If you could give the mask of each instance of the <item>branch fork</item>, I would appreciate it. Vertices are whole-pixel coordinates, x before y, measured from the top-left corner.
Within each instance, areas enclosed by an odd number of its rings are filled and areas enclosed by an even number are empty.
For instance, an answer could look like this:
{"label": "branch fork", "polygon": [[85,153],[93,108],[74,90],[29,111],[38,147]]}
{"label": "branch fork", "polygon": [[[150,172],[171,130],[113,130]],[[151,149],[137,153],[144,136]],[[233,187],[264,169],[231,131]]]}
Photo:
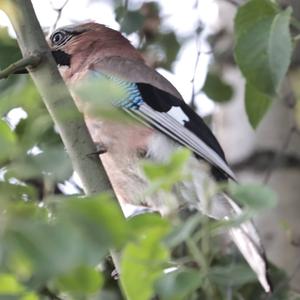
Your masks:
{"label": "branch fork", "polygon": [[37,67],[40,63],[42,59],[42,54],[34,54],[23,58],[10,65],[6,68],[4,70],[0,71],[0,80],[8,78],[9,76],[13,74],[24,73],[24,70],[27,68],[33,68]]}

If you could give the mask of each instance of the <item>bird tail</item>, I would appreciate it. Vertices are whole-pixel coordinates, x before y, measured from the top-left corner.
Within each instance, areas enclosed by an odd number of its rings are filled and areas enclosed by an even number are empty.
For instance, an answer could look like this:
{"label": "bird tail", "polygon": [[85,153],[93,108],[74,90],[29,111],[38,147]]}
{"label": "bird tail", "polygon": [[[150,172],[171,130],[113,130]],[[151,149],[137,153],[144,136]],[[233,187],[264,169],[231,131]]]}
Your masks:
{"label": "bird tail", "polygon": [[[244,222],[237,227],[232,227],[229,231],[230,236],[242,254],[249,265],[256,274],[260,283],[266,292],[271,292],[271,285],[270,281],[268,277],[268,266],[267,261],[265,257],[265,252],[256,229],[252,221],[250,220]],[[223,194],[231,208],[234,214],[238,216],[242,214],[241,208],[227,195]]]}

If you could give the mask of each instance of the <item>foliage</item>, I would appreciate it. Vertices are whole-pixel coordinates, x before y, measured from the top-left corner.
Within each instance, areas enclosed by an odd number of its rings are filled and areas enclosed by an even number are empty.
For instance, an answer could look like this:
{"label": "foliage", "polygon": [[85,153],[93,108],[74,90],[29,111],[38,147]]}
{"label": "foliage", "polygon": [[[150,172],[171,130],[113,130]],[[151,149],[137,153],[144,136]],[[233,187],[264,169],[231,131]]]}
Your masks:
{"label": "foliage", "polygon": [[221,80],[221,79],[218,75],[211,72],[210,71],[207,75],[205,83],[202,89],[202,90],[209,98],[214,100],[216,102],[221,102],[219,103],[226,102],[230,100],[231,100],[233,94],[233,90],[231,86],[225,82]]}
{"label": "foliage", "polygon": [[[161,300],[210,299],[227,299],[229,294],[234,299],[259,299],[265,297],[253,273],[237,253],[234,247],[225,247],[220,234],[232,226],[237,226],[242,219],[214,222],[195,212],[190,212],[183,218],[174,216],[166,220],[155,214],[143,214],[125,220],[119,208],[110,195],[96,195],[88,198],[80,194],[68,196],[62,194],[62,184],[72,176],[72,168],[58,134],[30,79],[25,75],[0,81],[0,190],[0,299],[42,300],[51,299],[119,299],[146,300],[156,296]],[[275,96],[288,69],[292,52],[291,36],[289,29],[291,18],[291,9],[283,11],[271,0],[250,0],[238,10],[235,21],[235,55],[236,61],[246,79],[246,110],[253,128],[259,124]],[[170,69],[180,49],[181,45],[175,32],[161,29],[160,24],[162,20],[157,2],[147,2],[139,9],[129,10],[117,5],[115,11],[123,32],[130,34],[135,32],[139,35],[141,51],[146,55],[154,49],[159,55],[159,59],[153,62],[153,66],[162,66]],[[163,192],[166,197],[171,197],[171,192],[177,182],[190,179],[187,163],[190,157],[189,151],[178,151],[164,164],[144,164],[144,171],[152,186],[145,193]],[[261,186],[245,185],[231,185],[226,187],[235,199],[245,206],[243,220],[275,205],[276,197],[273,192]],[[224,81],[219,70],[210,70],[202,91],[216,102],[228,102],[233,94],[231,86]],[[14,61],[20,56],[15,41],[8,36],[5,30],[0,30],[0,68]],[[293,299],[287,286],[288,279],[284,273],[272,266],[270,273],[276,288],[275,293],[267,299]],[[119,280],[112,279],[113,268],[108,258],[109,249],[113,249],[119,254],[121,271]],[[17,121],[10,116],[19,109],[25,117]],[[86,90],[94,91],[89,85]]]}
{"label": "foliage", "polygon": [[141,8],[136,10],[129,10],[122,5],[116,7],[115,11],[116,15],[116,20],[120,23],[121,31],[127,34],[130,34],[134,32],[138,34],[140,42],[139,46],[140,50],[151,64],[156,67],[163,67],[170,70],[172,65],[176,58],[181,46],[175,33],[169,30],[161,30],[160,25],[162,21],[160,14],[160,8],[158,3],[153,1],[148,2],[143,2]]}
{"label": "foliage", "polygon": [[[256,127],[269,106],[267,100],[275,96],[278,91],[279,86],[287,71],[291,60],[292,50],[292,44],[291,35],[289,31],[291,16],[291,7],[284,11],[280,11],[278,7],[269,0],[251,0],[239,9],[235,19],[235,53],[236,61],[247,81],[246,96],[246,104],[248,116],[252,126]],[[256,114],[258,109],[259,115]],[[249,102],[255,102],[250,104]]]}
{"label": "foliage", "polygon": [[[254,129],[258,126],[274,100],[279,97],[281,85],[289,68],[293,52],[293,43],[291,27],[293,23],[298,24],[293,15],[291,7],[282,10],[279,4],[280,1],[262,0],[248,0],[237,9],[234,22],[234,58],[236,63],[246,80],[245,87],[245,96],[244,94],[246,112],[250,123]],[[208,75],[203,90],[213,101],[220,102],[218,99],[228,99],[228,88],[224,89],[225,85],[217,86],[218,81],[214,80],[214,89],[208,89],[212,84],[211,76]],[[223,53],[219,53],[214,49],[216,62],[211,65],[214,74],[220,78],[224,77],[220,65]],[[217,35],[209,38],[213,48],[216,43]],[[214,94],[210,93],[213,90]]]}

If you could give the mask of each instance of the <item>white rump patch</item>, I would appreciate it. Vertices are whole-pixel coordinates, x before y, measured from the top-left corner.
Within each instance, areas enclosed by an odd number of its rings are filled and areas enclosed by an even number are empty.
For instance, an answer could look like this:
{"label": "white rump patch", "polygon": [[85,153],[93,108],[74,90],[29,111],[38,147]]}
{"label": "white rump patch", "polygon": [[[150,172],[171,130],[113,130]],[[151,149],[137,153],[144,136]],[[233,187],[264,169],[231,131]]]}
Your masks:
{"label": "white rump patch", "polygon": [[169,114],[171,116],[181,124],[182,124],[183,126],[185,121],[189,121],[189,119],[188,117],[179,106],[174,106],[166,113]]}

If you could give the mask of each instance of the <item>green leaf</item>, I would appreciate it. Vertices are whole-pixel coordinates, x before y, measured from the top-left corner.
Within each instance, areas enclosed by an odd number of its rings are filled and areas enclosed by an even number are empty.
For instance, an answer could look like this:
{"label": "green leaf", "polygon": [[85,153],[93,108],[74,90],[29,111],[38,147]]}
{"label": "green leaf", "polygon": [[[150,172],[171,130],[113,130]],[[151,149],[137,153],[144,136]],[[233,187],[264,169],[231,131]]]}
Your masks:
{"label": "green leaf", "polygon": [[187,240],[187,238],[190,238],[196,229],[200,224],[202,222],[201,217],[199,214],[194,214],[196,215],[191,216],[185,220],[185,222],[180,224],[172,230],[172,232],[167,236],[166,241],[167,245],[170,247],[174,247],[178,245]]}
{"label": "green leaf", "polygon": [[263,209],[268,209],[276,206],[277,202],[277,197],[275,193],[270,189],[268,187],[256,184],[245,184],[241,185],[237,184],[229,184],[229,190],[232,197],[241,204],[252,210],[257,211]]}
{"label": "green leaf", "polygon": [[22,200],[37,200],[37,192],[35,188],[34,187],[29,185],[25,185],[25,184],[20,182],[20,183],[15,182],[11,184],[12,183],[4,182],[0,182],[1,197],[1,201],[4,200],[13,201]]}
{"label": "green leaf", "polygon": [[199,271],[193,270],[184,270],[182,271],[176,271],[163,275],[156,283],[156,289],[158,294],[162,300],[177,300],[190,299],[186,296],[188,296],[200,286],[203,280],[203,277]]}
{"label": "green leaf", "polygon": [[116,20],[120,22],[121,27],[120,30],[126,34],[130,34],[141,29],[144,22],[144,17],[140,12],[139,10],[128,10],[122,6],[118,7],[115,11],[116,15]]}
{"label": "green leaf", "polygon": [[42,283],[52,276],[64,273],[78,265],[83,260],[83,256],[81,243],[84,241],[73,228],[64,224],[51,225],[43,222],[32,219],[27,221],[18,219],[12,224],[10,224],[6,231],[4,240],[8,255],[8,262],[14,261],[14,257],[20,253],[29,262],[33,275],[33,280]]}
{"label": "green leaf", "polygon": [[96,293],[102,287],[104,279],[102,274],[95,270],[94,268],[86,266],[81,266],[65,275],[59,277],[56,281],[57,286],[61,291],[68,292],[73,295],[77,295],[79,297],[84,295]]}
{"label": "green leaf", "polygon": [[187,149],[182,148],[174,152],[168,162],[163,163],[159,163],[155,164],[156,163],[143,162],[143,170],[147,178],[152,182],[152,186],[155,191],[158,187],[164,190],[169,191],[175,183],[176,183],[187,177],[187,174],[185,166],[190,158],[191,152]]}
{"label": "green leaf", "polygon": [[157,228],[157,230],[161,230],[164,232],[168,230],[169,226],[169,224],[167,220],[161,217],[161,215],[152,213],[144,213],[130,218],[127,222],[128,222],[128,226],[131,228],[131,232],[132,234],[135,238],[139,238],[143,233],[151,228],[151,230],[153,230]]}
{"label": "green leaf", "polygon": [[165,266],[169,258],[169,253],[166,247],[162,244],[161,240],[166,234],[169,228],[163,225],[152,228],[150,227],[142,233],[140,235],[140,240],[137,242],[127,244],[122,253],[121,260],[121,286],[128,300],[149,300],[154,293],[154,283],[162,274]]}
{"label": "green leaf", "polygon": [[33,292],[28,292],[30,293],[26,293],[23,297],[22,296],[20,300],[39,300],[39,298],[37,294]]}
{"label": "green leaf", "polygon": [[206,79],[205,83],[202,89],[202,90],[208,97],[216,102],[226,102],[230,100],[231,100],[233,94],[233,90],[231,86],[223,81],[217,74],[212,73],[208,73]]}
{"label": "green leaf", "polygon": [[14,276],[9,274],[0,274],[0,294],[10,295],[14,295],[19,294],[24,291],[24,287],[20,284]]}
{"label": "green leaf", "polygon": [[212,267],[209,271],[209,275],[208,275],[211,280],[219,285],[228,286],[241,286],[246,284],[249,283],[257,281],[256,275],[255,274],[251,269],[249,266],[242,264],[237,263],[227,266],[216,266]]}
{"label": "green leaf", "polygon": [[53,179],[60,181],[66,180],[71,177],[73,171],[72,167],[71,162],[64,148],[61,144],[55,147],[51,147],[44,148],[43,152],[37,155],[31,157],[31,164],[35,165],[39,172],[49,176]]}
{"label": "green leaf", "polygon": [[173,32],[168,32],[166,33],[160,33],[157,38],[157,45],[162,49],[165,54],[164,60],[163,61],[161,65],[162,67],[167,69],[170,70],[173,62],[175,61],[181,46],[181,45],[178,40],[176,34]]}
{"label": "green leaf", "polygon": [[122,212],[119,207],[110,195],[102,194],[98,196],[81,198],[73,197],[67,200],[67,199],[59,203],[58,212],[59,219],[70,222],[75,228],[76,226],[79,233],[87,239],[99,246],[99,254],[101,249],[107,250],[107,247],[119,247],[128,239],[128,227],[126,219],[124,217]]}
{"label": "green leaf", "polygon": [[240,7],[236,15],[235,20],[235,35],[237,39],[250,30],[254,23],[258,22],[262,19],[268,17],[272,17],[278,13],[279,11],[278,7],[275,4],[268,0],[251,0],[244,5]]}
{"label": "green leaf", "polygon": [[271,97],[267,95],[262,93],[249,84],[247,82],[246,86],[245,97],[245,104],[247,116],[250,123],[253,128],[256,128],[264,116],[270,106],[272,101]]}
{"label": "green leaf", "polygon": [[[18,46],[16,40],[10,37],[7,31],[7,28],[0,27],[0,54],[1,52],[0,59],[0,69],[3,69],[7,67],[12,63],[16,61],[21,58],[21,54]],[[10,76],[9,78],[4,80],[0,80],[0,96],[6,89],[14,86],[14,85],[18,80],[19,79],[15,76]]]}
{"label": "green leaf", "polygon": [[108,254],[109,248],[121,246],[129,236],[127,223],[118,207],[109,196],[95,197],[80,198],[74,197],[70,199],[60,198],[61,202],[46,202],[53,207],[50,216],[56,215],[49,219],[48,211],[30,203],[17,203],[6,207],[6,215],[1,246],[3,245],[5,255],[3,259],[10,270],[19,274],[26,278],[31,275],[31,281],[37,284],[43,284],[51,278],[65,274],[81,266],[94,266],[104,257]]}
{"label": "green leaf", "polygon": [[248,2],[239,9],[235,21],[235,32],[236,36],[235,51],[235,55],[236,61],[248,82],[261,92],[271,96],[276,94],[279,85],[286,73],[291,60],[292,50],[292,43],[289,29],[289,25],[291,14],[291,9],[278,13],[276,7],[268,0],[253,0]]}
{"label": "green leaf", "polygon": [[0,120],[0,162],[12,157],[12,155],[15,151],[17,149],[15,149],[17,141],[16,137],[14,133],[9,127],[4,120]]}

